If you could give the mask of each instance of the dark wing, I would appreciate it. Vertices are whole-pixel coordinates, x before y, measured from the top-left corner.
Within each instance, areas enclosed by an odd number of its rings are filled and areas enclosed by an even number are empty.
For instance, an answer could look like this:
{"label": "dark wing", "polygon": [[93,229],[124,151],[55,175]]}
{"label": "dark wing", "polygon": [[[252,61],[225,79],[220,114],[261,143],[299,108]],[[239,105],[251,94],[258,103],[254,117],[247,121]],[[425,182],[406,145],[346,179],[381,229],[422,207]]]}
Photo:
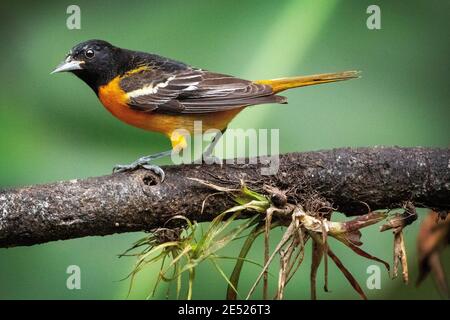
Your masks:
{"label": "dark wing", "polygon": [[191,68],[167,72],[160,69],[149,69],[123,78],[120,83],[121,88],[129,95],[130,99],[129,105],[132,109],[149,112],[174,113],[208,113],[228,110],[244,106],[267,103],[285,103],[284,97],[274,95],[271,87],[267,85],[257,84],[250,81],[229,76]]}

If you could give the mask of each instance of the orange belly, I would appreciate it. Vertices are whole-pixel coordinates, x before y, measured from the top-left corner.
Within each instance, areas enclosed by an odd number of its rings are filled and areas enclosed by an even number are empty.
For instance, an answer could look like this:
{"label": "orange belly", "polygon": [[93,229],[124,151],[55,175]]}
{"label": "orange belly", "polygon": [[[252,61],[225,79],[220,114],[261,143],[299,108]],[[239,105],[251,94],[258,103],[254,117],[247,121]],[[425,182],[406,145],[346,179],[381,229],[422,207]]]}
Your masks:
{"label": "orange belly", "polygon": [[228,124],[244,107],[220,112],[201,114],[181,114],[177,115],[163,114],[148,112],[137,111],[132,109],[127,105],[129,99],[125,92],[119,87],[120,77],[116,77],[107,85],[100,87],[98,93],[99,98],[103,105],[116,117],[122,121],[133,126],[146,130],[160,132],[170,137],[173,132],[178,129],[184,129],[193,134],[194,128],[194,121],[201,121],[203,132],[209,129],[215,129],[222,130],[226,128]]}

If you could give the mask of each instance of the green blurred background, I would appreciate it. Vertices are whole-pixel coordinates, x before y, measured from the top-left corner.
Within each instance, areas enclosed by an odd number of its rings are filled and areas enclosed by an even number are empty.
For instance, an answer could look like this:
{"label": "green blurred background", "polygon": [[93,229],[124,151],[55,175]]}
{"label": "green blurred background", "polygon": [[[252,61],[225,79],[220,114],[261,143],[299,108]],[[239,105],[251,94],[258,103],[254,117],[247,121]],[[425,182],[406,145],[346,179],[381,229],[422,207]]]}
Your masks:
{"label": "green blurred background", "polygon": [[[289,105],[268,105],[247,109],[234,120],[232,128],[280,128],[280,152],[316,150],[336,147],[386,145],[448,147],[450,142],[449,121],[450,117],[448,81],[450,45],[448,40],[450,1],[298,1],[205,1],[75,1],[81,8],[81,30],[67,30],[66,25],[66,7],[75,2],[59,1],[5,1],[0,3],[0,31],[2,42],[0,65],[0,187],[10,187],[108,174],[114,164],[130,162],[138,156],[168,149],[169,144],[165,137],[128,126],[115,119],[102,107],[93,93],[83,82],[68,74],[48,75],[74,44],[92,38],[105,39],[121,47],[158,53],[203,68],[251,79],[258,79],[358,69],[363,71],[363,79],[342,83],[288,91]],[[129,281],[119,281],[133,268],[134,258],[116,258],[134,241],[142,237],[143,232],[101,237],[92,237],[10,249],[0,249],[0,299],[56,298],[61,299],[126,299]],[[429,278],[420,289],[403,285],[401,279],[391,280],[384,271],[381,290],[365,290],[369,298],[440,298]],[[194,298],[224,298],[226,284],[209,263],[200,267],[194,289]],[[392,261],[392,234],[379,234],[376,225],[364,233],[364,248],[382,258]],[[356,256],[338,243],[331,243],[337,254],[365,288],[366,268],[373,263]],[[358,297],[332,264],[330,279],[331,294],[318,291],[320,299],[350,299]],[[285,292],[288,299],[305,299],[309,297],[309,253],[307,259]],[[138,277],[130,298],[144,299],[154,285],[157,266],[145,269]],[[66,290],[66,267],[73,264],[80,266],[82,275],[81,290]],[[412,280],[416,277],[415,239],[419,222],[406,230]],[[382,30],[368,30],[366,8],[371,4],[381,5]],[[259,271],[258,267],[246,266],[241,283],[242,294],[248,290]],[[251,258],[262,261],[262,240],[251,251]],[[224,250],[223,255],[235,255],[240,244],[236,243]],[[448,271],[450,254],[446,253],[444,260]],[[156,298],[164,298],[163,286]],[[224,263],[224,267],[229,273],[232,264]],[[271,240],[276,241],[280,233],[274,233]],[[322,288],[323,278],[319,277],[318,288]],[[270,286],[275,289],[275,275]],[[277,275],[276,264],[271,272]]]}

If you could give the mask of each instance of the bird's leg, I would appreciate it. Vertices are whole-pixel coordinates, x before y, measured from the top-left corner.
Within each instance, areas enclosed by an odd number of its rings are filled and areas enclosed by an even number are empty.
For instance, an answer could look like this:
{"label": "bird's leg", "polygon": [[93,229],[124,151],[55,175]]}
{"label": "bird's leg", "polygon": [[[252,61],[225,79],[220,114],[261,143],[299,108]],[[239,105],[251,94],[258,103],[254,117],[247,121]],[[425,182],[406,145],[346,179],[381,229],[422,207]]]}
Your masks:
{"label": "bird's leg", "polygon": [[222,160],[221,159],[217,157],[212,155],[213,152],[215,147],[222,136],[225,132],[226,128],[222,130],[221,131],[221,132],[216,133],[212,141],[205,150],[202,155],[202,163],[209,164],[214,164],[214,163],[223,165],[222,164]]}
{"label": "bird's leg", "polygon": [[156,165],[150,164],[150,160],[151,161],[164,157],[171,155],[172,150],[162,152],[158,153],[152,155],[144,156],[138,159],[130,164],[126,165],[117,165],[113,168],[113,172],[119,172],[132,171],[137,169],[142,168],[153,171],[155,173],[161,178],[161,181],[163,181],[165,177],[165,173],[160,167]]}

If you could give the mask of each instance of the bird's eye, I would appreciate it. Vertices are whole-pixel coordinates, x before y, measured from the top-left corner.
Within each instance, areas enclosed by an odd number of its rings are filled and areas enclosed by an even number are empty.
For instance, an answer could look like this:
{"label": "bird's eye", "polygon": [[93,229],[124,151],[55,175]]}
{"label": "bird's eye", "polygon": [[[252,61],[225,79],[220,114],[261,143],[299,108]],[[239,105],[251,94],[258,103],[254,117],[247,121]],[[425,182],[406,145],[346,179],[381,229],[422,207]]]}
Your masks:
{"label": "bird's eye", "polygon": [[94,50],[90,49],[89,49],[85,51],[85,57],[89,59],[92,59],[95,55],[95,54]]}

